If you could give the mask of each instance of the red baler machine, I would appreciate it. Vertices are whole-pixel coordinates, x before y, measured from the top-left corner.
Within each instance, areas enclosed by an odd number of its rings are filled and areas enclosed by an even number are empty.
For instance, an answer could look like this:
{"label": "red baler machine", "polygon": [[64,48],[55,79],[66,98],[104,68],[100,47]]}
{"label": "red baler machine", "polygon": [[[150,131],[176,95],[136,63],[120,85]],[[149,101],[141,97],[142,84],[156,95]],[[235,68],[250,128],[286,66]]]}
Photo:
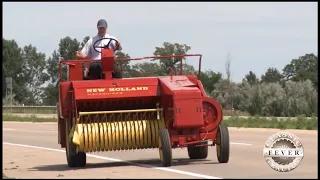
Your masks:
{"label": "red baler machine", "polygon": [[[207,96],[201,82],[196,75],[182,75],[182,59],[186,56],[199,56],[199,76],[201,64],[201,54],[196,54],[169,56],[155,56],[151,57],[115,59],[113,49],[102,49],[101,55],[102,79],[94,80],[85,80],[84,67],[94,60],[60,60],[60,76],[58,112],[58,141],[62,148],[66,148],[68,167],[81,167],[86,165],[86,153],[94,152],[139,149],[158,148],[162,166],[171,166],[172,158],[172,148],[178,148],[187,147],[189,158],[194,159],[205,159],[208,154],[208,146],[216,146],[217,158],[220,163],[227,163],[229,159],[229,136],[228,129],[225,125],[221,124],[223,116],[221,107],[216,100]],[[127,78],[112,78],[115,61],[137,60],[181,57],[180,75],[171,74],[167,76]],[[62,65],[68,66],[67,80],[63,81]]]}

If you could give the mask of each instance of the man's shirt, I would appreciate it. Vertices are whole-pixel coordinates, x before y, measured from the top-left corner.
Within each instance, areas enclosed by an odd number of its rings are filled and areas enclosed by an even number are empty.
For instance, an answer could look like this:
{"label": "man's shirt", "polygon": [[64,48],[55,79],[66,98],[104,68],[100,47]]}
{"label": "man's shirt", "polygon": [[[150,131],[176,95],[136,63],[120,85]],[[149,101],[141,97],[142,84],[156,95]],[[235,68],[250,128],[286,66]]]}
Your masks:
{"label": "man's shirt", "polygon": [[[90,38],[85,45],[81,51],[84,54],[89,58],[96,60],[100,60],[101,58],[101,54],[100,52],[102,51],[103,48],[95,48],[97,49],[95,50],[93,46],[96,41],[100,40],[99,42],[94,45],[100,47],[104,46],[108,44],[110,40],[111,39],[105,39],[101,40],[99,39],[106,38],[112,38],[117,40],[116,38],[107,34],[103,37],[102,37],[98,35],[95,36]],[[116,42],[113,40],[112,39],[110,44],[109,44],[109,48],[113,49],[115,52],[116,48]],[[119,50],[121,50],[122,49],[120,45]],[[95,51],[98,50],[99,51],[101,51],[99,52]]]}

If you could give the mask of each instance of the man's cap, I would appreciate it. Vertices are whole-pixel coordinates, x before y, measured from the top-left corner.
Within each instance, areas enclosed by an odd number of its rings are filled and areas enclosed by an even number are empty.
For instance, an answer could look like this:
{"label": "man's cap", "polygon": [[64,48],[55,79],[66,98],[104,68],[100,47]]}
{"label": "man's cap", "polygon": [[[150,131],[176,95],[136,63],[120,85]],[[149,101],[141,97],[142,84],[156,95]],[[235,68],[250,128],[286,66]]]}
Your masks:
{"label": "man's cap", "polygon": [[103,19],[100,19],[97,24],[98,29],[99,28],[102,27],[107,28],[108,26],[107,21]]}

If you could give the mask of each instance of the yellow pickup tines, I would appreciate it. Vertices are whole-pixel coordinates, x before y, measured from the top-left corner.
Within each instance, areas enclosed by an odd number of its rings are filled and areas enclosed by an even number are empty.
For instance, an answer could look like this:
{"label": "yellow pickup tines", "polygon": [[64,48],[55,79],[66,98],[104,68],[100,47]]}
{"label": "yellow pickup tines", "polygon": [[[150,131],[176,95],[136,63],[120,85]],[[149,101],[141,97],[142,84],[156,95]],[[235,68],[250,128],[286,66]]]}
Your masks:
{"label": "yellow pickup tines", "polygon": [[158,148],[159,144],[158,139],[158,135],[159,129],[165,127],[163,118],[162,117],[162,113],[159,117],[159,110],[148,110],[144,111],[142,110],[134,111],[127,111],[105,112],[107,113],[97,112],[81,113],[76,125],[73,137],[73,143],[77,145],[80,152],[89,152],[110,151],[139,149]]}

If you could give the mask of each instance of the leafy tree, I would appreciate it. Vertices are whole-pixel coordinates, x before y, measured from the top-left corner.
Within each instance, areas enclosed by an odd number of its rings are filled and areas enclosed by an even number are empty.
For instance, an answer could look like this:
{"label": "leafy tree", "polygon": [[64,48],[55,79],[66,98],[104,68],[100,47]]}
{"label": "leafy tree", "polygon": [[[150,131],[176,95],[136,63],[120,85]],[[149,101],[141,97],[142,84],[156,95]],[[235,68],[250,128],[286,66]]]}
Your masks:
{"label": "leafy tree", "polygon": [[59,76],[59,66],[60,56],[59,54],[55,49],[53,53],[52,52],[52,57],[50,57],[48,58],[46,67],[48,75],[50,76],[50,81],[51,83],[55,83],[58,82]]}
{"label": "leafy tree", "polygon": [[210,93],[211,97],[215,98],[221,105],[223,108],[227,108],[225,107],[229,106],[229,100],[233,98],[231,93],[233,92],[229,91],[230,85],[233,86],[235,86],[235,83],[231,84],[230,83],[228,79],[220,79],[218,82],[213,85],[213,91]]}
{"label": "leafy tree", "polygon": [[7,40],[3,38],[2,40],[3,48],[3,52],[2,59],[3,63],[2,68],[3,72],[2,83],[2,97],[4,98],[6,95],[6,82],[5,78],[8,77],[12,77],[13,89],[13,94],[15,94],[14,99],[19,102],[17,103],[22,103],[25,95],[26,93],[25,83],[22,72],[22,68],[21,64],[23,63],[22,54],[22,49],[20,48],[15,40]]}
{"label": "leafy tree", "polygon": [[40,104],[41,102],[41,90],[40,86],[48,80],[49,78],[48,74],[45,73],[46,59],[45,53],[37,52],[37,48],[32,46],[33,45],[29,45],[24,47],[22,55],[23,61],[22,65],[23,71],[23,75],[22,77],[26,83],[27,93],[25,97],[25,104],[29,105],[33,105]]}
{"label": "leafy tree", "polygon": [[[184,62],[183,64],[182,62],[182,75],[198,75],[198,71],[195,70],[194,66],[191,65],[186,62]],[[176,74],[179,75],[181,72],[180,73],[181,66],[180,68],[181,64],[180,63],[176,63],[178,64],[175,64],[175,68],[172,69],[172,73],[175,74],[175,71],[173,70],[176,70]]]}
{"label": "leafy tree", "polygon": [[74,60],[76,59],[75,54],[76,51],[80,50],[80,43],[76,40],[78,39],[72,39],[68,36],[60,40],[59,47],[58,51],[61,59],[66,60]]}
{"label": "leafy tree", "polygon": [[[59,63],[61,59],[64,60],[75,60],[76,58],[74,53],[82,47],[80,46],[85,44],[85,43],[89,38],[90,37],[85,37],[82,43],[80,44],[77,39],[71,39],[68,35],[67,37],[60,39],[58,50],[53,52],[52,57],[48,57],[47,64],[46,68],[50,77],[50,81],[47,83],[49,83],[47,87],[43,88],[42,99],[43,97],[43,103],[47,105],[54,105],[58,102],[59,98]],[[67,67],[63,65],[62,70],[63,74],[63,79],[66,79],[67,75]]]}
{"label": "leafy tree", "polygon": [[264,83],[260,85],[261,89],[261,96],[263,100],[264,104],[263,108],[262,109],[262,115],[266,116],[270,116],[281,117],[283,113],[285,99],[286,97],[285,92],[281,85],[278,83]]}
{"label": "leafy tree", "polygon": [[51,83],[49,84],[45,87],[41,96],[43,100],[43,105],[56,105],[58,103],[59,99],[59,83]]}
{"label": "leafy tree", "polygon": [[263,101],[261,89],[259,85],[257,84],[252,86],[249,92],[251,96],[249,96],[249,101],[247,105],[247,112],[251,114],[252,115],[262,115],[262,109],[264,105],[264,101]]}
{"label": "leafy tree", "polygon": [[317,99],[318,94],[313,86],[311,81],[309,80],[305,80],[307,81],[302,81],[298,82],[290,81],[287,82],[285,87],[286,97],[283,113],[283,116],[292,116],[301,115],[303,114],[307,116],[310,116],[317,113],[317,111],[318,97]]}
{"label": "leafy tree", "polygon": [[59,62],[60,57],[59,53],[55,50],[52,54],[52,55],[53,56],[48,58],[46,67],[48,75],[49,75],[50,79],[48,83],[48,86],[43,88],[43,92],[42,97],[44,106],[45,105],[54,105],[58,102],[59,98],[59,86],[58,88],[59,82]]}
{"label": "leafy tree", "polygon": [[[18,103],[15,99],[15,93],[14,95],[13,93],[11,97],[11,95],[12,94],[8,94],[8,95],[3,98],[2,101],[2,105],[5,106],[10,106],[12,102],[12,104],[13,105],[19,105],[19,101]],[[12,97],[12,99],[12,100],[11,102],[11,98]]]}
{"label": "leafy tree", "polygon": [[79,50],[83,48],[86,43],[90,38],[90,36],[86,36],[83,40],[80,45]]}
{"label": "leafy tree", "polygon": [[312,53],[310,54],[306,54],[302,56],[297,59],[293,59],[290,63],[291,64],[286,65],[283,70],[283,74],[286,80],[299,81],[301,81],[309,79],[314,85],[316,88],[318,85],[318,58],[319,57]]}
{"label": "leafy tree", "polygon": [[216,73],[211,70],[206,70],[208,71],[202,72],[200,74],[200,81],[201,81],[204,88],[209,95],[215,88],[215,84],[217,84],[221,79],[222,81],[222,74],[220,73]]}
{"label": "leafy tree", "polygon": [[250,104],[249,97],[251,94],[249,93],[252,87],[247,81],[243,80],[242,83],[240,83],[233,85],[233,107],[235,110],[239,110],[242,111],[247,112],[248,106],[246,105]]}
{"label": "leafy tree", "polygon": [[[122,61],[116,61],[116,64],[122,68],[123,77],[130,77],[130,71],[131,73],[130,64],[129,66],[130,61],[126,61],[120,60]],[[119,51],[117,51],[115,55],[117,59],[118,58],[130,58],[130,56],[126,53]]]}
{"label": "leafy tree", "polygon": [[217,82],[218,83],[214,85],[214,89],[210,94],[210,96],[214,98],[219,102],[223,109],[225,107],[226,103],[226,99],[228,98],[229,94],[227,90],[228,88],[229,83],[228,80],[224,79],[221,79],[221,80]]}
{"label": "leafy tree", "polygon": [[[190,49],[191,51],[191,47],[185,44],[174,43],[164,42],[162,47],[156,47],[154,52],[154,56],[165,56],[178,55],[182,55],[186,54]],[[176,57],[178,58],[157,58],[153,60],[158,60],[160,61],[160,65],[164,72],[168,75],[170,72],[170,68],[176,68],[173,66],[179,62],[180,62],[181,57]],[[184,56],[183,60],[187,59]]]}
{"label": "leafy tree", "polygon": [[275,83],[280,82],[283,77],[281,73],[275,68],[268,68],[264,75],[261,76],[261,82],[264,83]]}
{"label": "leafy tree", "polygon": [[220,81],[215,85],[215,89],[212,94],[218,101],[222,106],[224,108],[229,105],[228,101],[231,97],[232,98],[233,106],[234,109],[244,111],[249,113],[252,115],[260,115],[262,112],[262,108],[264,104],[261,94],[260,86],[258,84],[254,85],[250,85],[245,79],[242,83],[235,84],[237,83],[232,83],[231,86],[233,90],[232,92],[227,90],[228,89],[230,85],[228,79],[223,79],[225,80]]}
{"label": "leafy tree", "polygon": [[[72,39],[68,36],[60,40],[59,45],[58,51],[60,56],[60,60],[76,60],[75,52],[79,50],[80,50],[80,41],[79,43],[77,39]],[[67,65],[63,65],[62,68],[63,73],[62,76],[64,80],[67,78]],[[85,42],[85,39],[84,40]]]}
{"label": "leafy tree", "polygon": [[132,69],[131,74],[132,77],[144,77],[157,76],[161,75],[161,68],[159,64],[160,63],[152,62],[142,62],[144,63],[139,63],[132,65]]}
{"label": "leafy tree", "polygon": [[254,85],[258,83],[259,81],[259,80],[256,75],[256,74],[251,71],[250,70],[248,75],[247,73],[245,76],[246,81],[251,85]]}
{"label": "leafy tree", "polygon": [[[286,83],[284,88],[278,83],[266,83],[258,84],[251,86],[247,81],[243,81],[241,84],[237,84],[233,86],[234,92],[234,96],[233,100],[235,109],[248,112],[252,115],[275,116],[295,116],[304,114],[305,116],[317,115],[317,93],[312,85],[311,81],[310,80],[298,82],[289,81]],[[227,92],[222,89],[226,89],[226,85],[217,84],[220,88],[215,89],[214,92],[220,91],[220,94],[224,94],[223,99],[219,96],[217,97],[224,107],[225,102],[228,97]]]}

